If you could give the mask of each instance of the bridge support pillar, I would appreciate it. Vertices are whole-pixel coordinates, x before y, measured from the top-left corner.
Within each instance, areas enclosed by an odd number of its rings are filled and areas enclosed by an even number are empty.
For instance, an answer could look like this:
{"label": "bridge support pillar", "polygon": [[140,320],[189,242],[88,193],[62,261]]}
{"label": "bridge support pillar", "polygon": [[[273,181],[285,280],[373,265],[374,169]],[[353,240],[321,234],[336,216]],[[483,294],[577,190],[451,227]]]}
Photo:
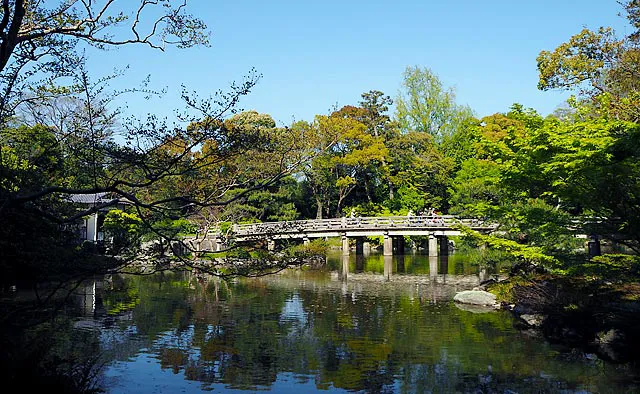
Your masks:
{"label": "bridge support pillar", "polygon": [[348,256],[349,254],[349,243],[348,238],[346,235],[342,235],[342,255],[344,256]]}
{"label": "bridge support pillar", "polygon": [[394,236],[396,237],[392,237],[393,241],[393,245],[394,253],[399,255],[404,254],[405,245],[405,241],[403,236]]}
{"label": "bridge support pillar", "polygon": [[364,237],[358,237],[354,240],[356,241],[356,255],[363,255],[364,253]]}
{"label": "bridge support pillar", "polygon": [[428,255],[431,256],[437,256],[438,254],[438,241],[435,235],[431,234],[429,235],[428,244]]}
{"label": "bridge support pillar", "polygon": [[222,238],[218,237],[216,237],[215,242],[215,251],[221,251],[223,248],[223,242]]}
{"label": "bridge support pillar", "polygon": [[383,255],[386,256],[392,256],[393,254],[393,250],[392,239],[388,234],[384,234],[383,239]]}
{"label": "bridge support pillar", "polygon": [[277,242],[273,239],[269,239],[267,242],[267,250],[270,251],[275,251],[276,243]]}
{"label": "bridge support pillar", "polygon": [[440,255],[443,256],[447,256],[449,253],[449,244],[448,237],[446,236],[440,236],[439,239]]}

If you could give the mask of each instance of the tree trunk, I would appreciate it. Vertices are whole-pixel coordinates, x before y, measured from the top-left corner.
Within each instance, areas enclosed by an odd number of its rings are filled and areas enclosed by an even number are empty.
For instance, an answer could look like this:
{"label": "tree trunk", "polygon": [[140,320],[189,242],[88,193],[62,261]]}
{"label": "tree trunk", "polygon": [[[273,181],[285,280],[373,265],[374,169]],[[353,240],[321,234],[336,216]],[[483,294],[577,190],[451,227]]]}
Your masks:
{"label": "tree trunk", "polygon": [[365,178],[365,183],[364,181],[365,186],[365,190],[367,199],[370,204],[373,202],[371,195],[368,178]]}
{"label": "tree trunk", "polygon": [[322,203],[321,199],[318,197],[316,197],[317,210],[316,213],[316,219],[322,219],[323,204]]}

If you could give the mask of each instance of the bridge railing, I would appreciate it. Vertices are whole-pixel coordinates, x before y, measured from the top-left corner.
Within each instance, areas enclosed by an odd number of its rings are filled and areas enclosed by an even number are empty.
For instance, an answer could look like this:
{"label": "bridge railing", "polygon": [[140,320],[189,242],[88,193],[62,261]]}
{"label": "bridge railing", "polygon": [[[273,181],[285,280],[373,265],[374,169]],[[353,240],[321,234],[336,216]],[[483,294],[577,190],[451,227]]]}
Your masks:
{"label": "bridge railing", "polygon": [[486,226],[480,219],[463,219],[450,215],[431,215],[429,216],[398,216],[376,217],[347,217],[327,219],[307,220],[237,224],[233,228],[233,233],[237,236],[314,232],[383,228],[431,228],[450,227],[454,225],[464,225],[473,228],[478,228]]}

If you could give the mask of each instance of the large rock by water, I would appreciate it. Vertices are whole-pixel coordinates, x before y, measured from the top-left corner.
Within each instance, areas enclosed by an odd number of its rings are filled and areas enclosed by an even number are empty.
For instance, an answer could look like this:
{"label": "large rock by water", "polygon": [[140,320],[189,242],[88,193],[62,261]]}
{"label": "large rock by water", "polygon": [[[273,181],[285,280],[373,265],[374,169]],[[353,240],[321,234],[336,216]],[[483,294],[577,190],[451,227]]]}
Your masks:
{"label": "large rock by water", "polygon": [[475,305],[488,306],[497,306],[496,296],[490,293],[485,291],[475,290],[471,290],[467,291],[458,292],[454,297],[454,301],[463,304]]}

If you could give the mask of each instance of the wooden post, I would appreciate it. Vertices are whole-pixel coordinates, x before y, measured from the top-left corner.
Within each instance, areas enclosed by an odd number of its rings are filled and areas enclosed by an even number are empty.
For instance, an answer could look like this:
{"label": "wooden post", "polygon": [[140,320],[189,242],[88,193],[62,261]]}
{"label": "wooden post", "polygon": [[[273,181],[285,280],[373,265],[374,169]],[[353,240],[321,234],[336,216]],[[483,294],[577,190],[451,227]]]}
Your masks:
{"label": "wooden post", "polygon": [[404,255],[400,255],[396,256],[396,268],[398,273],[404,273],[405,271],[405,266]]}
{"label": "wooden post", "polygon": [[446,276],[447,272],[448,274],[449,256],[447,255],[442,255],[444,256],[439,256],[439,260],[438,273]]}
{"label": "wooden post", "polygon": [[365,259],[364,255],[356,255],[355,272],[358,273],[363,271],[364,267],[364,263]]}

